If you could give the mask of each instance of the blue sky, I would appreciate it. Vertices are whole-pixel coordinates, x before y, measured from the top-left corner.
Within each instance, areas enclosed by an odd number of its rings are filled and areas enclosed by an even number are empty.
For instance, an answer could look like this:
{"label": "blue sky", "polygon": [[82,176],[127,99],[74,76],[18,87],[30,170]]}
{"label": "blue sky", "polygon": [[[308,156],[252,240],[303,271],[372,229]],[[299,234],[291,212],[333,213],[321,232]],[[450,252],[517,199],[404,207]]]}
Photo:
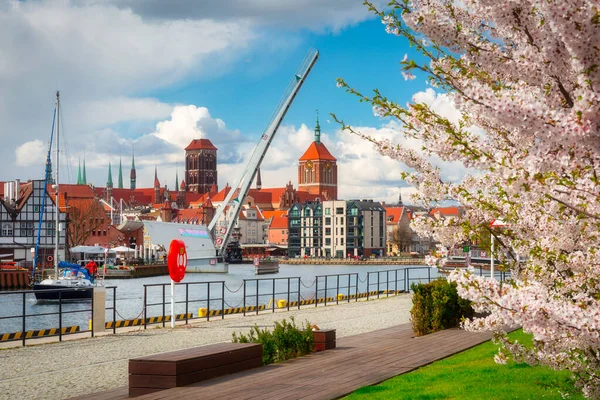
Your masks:
{"label": "blue sky", "polygon": [[[236,181],[249,153],[259,138],[288,83],[309,48],[319,49],[320,58],[288,113],[263,164],[263,186],[280,187],[289,181],[297,185],[297,161],[311,141],[317,108],[319,112],[324,142],[338,159],[341,197],[362,197],[367,191],[374,198],[390,201],[397,198],[398,187],[407,185],[399,178],[404,166],[376,154],[368,143],[339,131],[337,123],[328,123],[330,111],[367,134],[404,141],[397,124],[373,116],[372,108],[335,86],[339,76],[367,95],[375,88],[403,105],[415,95],[449,106],[426,86],[423,77],[407,82],[401,76],[399,63],[405,54],[416,56],[405,39],[387,34],[379,19],[368,13],[361,0],[305,0],[287,3],[274,0],[222,0],[218,2],[139,0],[42,0],[28,1],[0,0],[0,50],[4,56],[0,68],[0,118],[4,121],[0,134],[4,144],[0,153],[7,166],[0,170],[0,180],[39,178],[43,171],[55,91],[61,89],[65,140],[61,144],[63,182],[75,183],[78,159],[85,157],[89,182],[99,187],[105,184],[108,162],[118,166],[119,155],[129,167],[131,150],[135,148],[138,186],[152,186],[155,165],[162,180],[173,187],[176,170],[183,176],[183,149],[192,138],[207,137],[219,147],[219,187]],[[420,144],[406,143],[417,148]]]}

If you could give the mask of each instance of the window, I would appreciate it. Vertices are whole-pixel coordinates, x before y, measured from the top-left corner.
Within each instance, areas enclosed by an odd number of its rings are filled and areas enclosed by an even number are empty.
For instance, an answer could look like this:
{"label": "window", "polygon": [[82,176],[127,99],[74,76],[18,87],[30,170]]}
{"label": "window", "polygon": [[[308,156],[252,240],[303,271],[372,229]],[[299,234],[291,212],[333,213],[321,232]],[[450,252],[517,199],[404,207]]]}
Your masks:
{"label": "window", "polygon": [[325,241],[325,245],[331,245],[331,238],[326,238]]}
{"label": "window", "polygon": [[331,217],[326,217],[325,220],[325,225],[331,225]]}
{"label": "window", "polygon": [[96,236],[96,231],[94,230],[92,230],[92,236]]}
{"label": "window", "polygon": [[344,229],[342,226],[340,229],[340,234],[343,235],[344,235]]}
{"label": "window", "polygon": [[281,233],[283,236],[285,234],[285,230],[282,230]]}
{"label": "window", "polygon": [[1,230],[2,236],[11,236],[13,235],[13,231],[12,224],[8,223],[4,223],[2,226],[2,232]]}
{"label": "window", "polygon": [[309,209],[308,207],[304,209],[304,215],[305,217],[309,217],[311,216],[311,212],[310,207]]}
{"label": "window", "polygon": [[344,225],[344,218],[342,217],[340,217],[340,225]]}
{"label": "window", "polygon": [[340,245],[344,245],[344,238],[342,238],[344,237],[340,238]]}
{"label": "window", "polygon": [[353,207],[352,209],[351,207],[350,213],[351,215],[356,216],[358,215],[358,209],[357,207]]}
{"label": "window", "polygon": [[325,215],[330,215],[331,213],[331,209],[329,208],[325,208]]}
{"label": "window", "polygon": [[331,228],[327,227],[325,229],[325,235],[331,235]]}
{"label": "window", "polygon": [[336,210],[336,214],[339,215],[343,215],[344,211],[343,207],[337,207]]}

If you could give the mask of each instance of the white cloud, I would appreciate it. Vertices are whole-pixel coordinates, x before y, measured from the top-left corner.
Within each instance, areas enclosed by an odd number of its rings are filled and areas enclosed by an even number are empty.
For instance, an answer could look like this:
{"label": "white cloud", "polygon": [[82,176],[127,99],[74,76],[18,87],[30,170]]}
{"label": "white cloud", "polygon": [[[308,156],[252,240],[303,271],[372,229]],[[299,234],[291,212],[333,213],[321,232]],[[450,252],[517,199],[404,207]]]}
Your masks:
{"label": "white cloud", "polygon": [[42,163],[45,164],[47,153],[47,148],[41,140],[34,140],[25,143],[17,147],[15,152],[16,158],[16,165],[20,167],[24,167]]}
{"label": "white cloud", "polygon": [[[259,37],[251,23],[242,19],[225,21],[205,19],[155,20],[145,19],[128,9],[120,9],[107,3],[78,4],[74,1],[53,1],[45,0],[24,2],[0,0],[0,87],[2,91],[0,102],[0,118],[2,122],[0,156],[8,165],[14,164],[14,152],[25,134],[29,140],[48,141],[55,89],[61,90],[62,123],[73,142],[85,143],[85,147],[75,147],[71,150],[82,150],[99,138],[95,135],[114,124],[141,121],[155,121],[168,117],[173,107],[157,100],[139,95],[188,79],[205,79],[226,73],[232,62],[245,56],[253,42]],[[31,167],[18,172],[32,179],[43,176],[43,165],[30,164]],[[0,174],[0,180],[15,178],[16,171],[6,168]],[[139,136],[139,131],[128,135]]]}

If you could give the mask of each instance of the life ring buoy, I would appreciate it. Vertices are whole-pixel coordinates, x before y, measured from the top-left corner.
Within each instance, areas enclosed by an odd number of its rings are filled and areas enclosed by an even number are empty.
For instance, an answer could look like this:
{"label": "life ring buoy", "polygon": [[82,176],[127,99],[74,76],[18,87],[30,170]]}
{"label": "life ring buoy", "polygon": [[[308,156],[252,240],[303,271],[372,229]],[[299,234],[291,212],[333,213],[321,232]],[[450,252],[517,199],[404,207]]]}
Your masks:
{"label": "life ring buoy", "polygon": [[47,258],[47,260],[48,262],[52,262],[53,260],[53,256],[49,255]]}
{"label": "life ring buoy", "polygon": [[167,255],[168,261],[169,275],[174,282],[180,282],[184,277],[186,270],[188,258],[187,257],[186,245],[183,241],[178,239],[171,240],[168,256]]}

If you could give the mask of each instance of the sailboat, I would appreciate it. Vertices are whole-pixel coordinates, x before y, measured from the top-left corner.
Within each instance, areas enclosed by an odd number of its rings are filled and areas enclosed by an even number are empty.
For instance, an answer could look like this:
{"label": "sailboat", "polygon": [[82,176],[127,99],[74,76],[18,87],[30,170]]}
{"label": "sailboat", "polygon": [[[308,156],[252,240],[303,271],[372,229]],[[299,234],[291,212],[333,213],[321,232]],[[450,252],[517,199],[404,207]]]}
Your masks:
{"label": "sailboat", "polygon": [[[94,279],[86,269],[77,264],[73,264],[58,260],[59,258],[60,221],[59,200],[59,141],[60,95],[58,91],[56,94],[56,124],[53,123],[52,134],[56,128],[56,178],[54,187],[56,195],[56,200],[54,205],[56,208],[54,262],[54,276],[33,285],[33,289],[37,300],[91,300],[93,292],[94,283]],[[51,155],[52,135],[48,156],[48,161]],[[38,234],[38,242],[36,245],[36,258],[40,235]],[[43,213],[44,207],[42,207],[40,213]],[[48,174],[46,174],[46,181],[48,178]],[[38,229],[41,229],[41,222],[40,225]]]}

